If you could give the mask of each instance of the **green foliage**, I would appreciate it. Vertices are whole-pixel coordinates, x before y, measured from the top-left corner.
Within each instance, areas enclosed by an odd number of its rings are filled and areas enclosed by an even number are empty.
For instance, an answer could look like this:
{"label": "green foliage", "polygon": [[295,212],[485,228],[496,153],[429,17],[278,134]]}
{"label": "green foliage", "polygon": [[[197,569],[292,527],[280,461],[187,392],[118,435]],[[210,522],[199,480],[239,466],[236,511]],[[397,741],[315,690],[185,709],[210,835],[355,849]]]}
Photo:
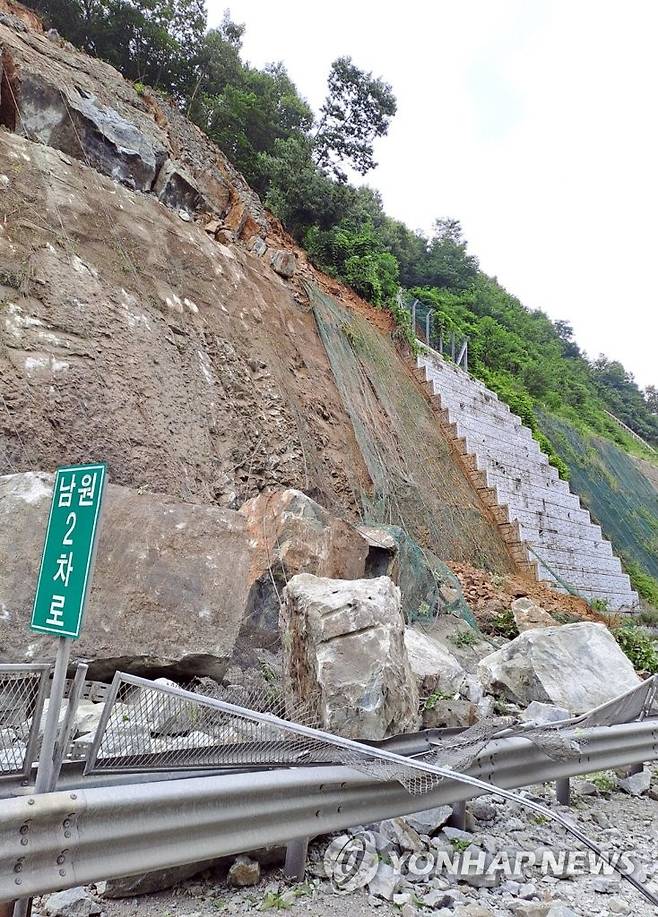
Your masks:
{"label": "green foliage", "polygon": [[504,637],[508,639],[513,639],[520,635],[511,609],[506,609],[496,614],[488,621],[484,622],[482,626],[486,633]]}
{"label": "green foliage", "polygon": [[472,843],[470,840],[459,838],[450,838],[450,842],[454,849],[458,852],[463,852],[469,848]]}
{"label": "green foliage", "polygon": [[396,101],[390,85],[355,66],[350,57],[340,57],[332,64],[328,80],[328,94],[320,112],[320,120],[314,135],[313,149],[315,162],[322,170],[334,175],[341,182],[347,181],[342,165],[347,164],[363,176],[376,166],[373,156],[373,141],[387,133],[390,121],[396,111]]}
{"label": "green foliage", "polygon": [[609,794],[613,792],[617,785],[617,779],[613,772],[605,771],[607,772],[597,772],[593,774],[585,776],[585,779],[594,784],[600,793]]}
{"label": "green foliage", "polygon": [[653,577],[644,571],[639,564],[625,555],[623,559],[625,569],[629,576],[633,587],[648,603],[658,610],[658,581]]}
{"label": "green foliage", "polygon": [[600,612],[604,612],[608,611],[608,601],[604,599],[593,599],[589,604],[593,611]]}
{"label": "green foliage", "polygon": [[641,622],[646,625],[652,627],[658,627],[658,609],[657,607],[641,609],[638,616]]}
{"label": "green foliage", "polygon": [[[658,392],[651,386],[643,393],[621,363],[602,357],[590,363],[574,341],[569,321],[551,321],[543,312],[529,309],[479,268],[478,259],[470,253],[458,219],[437,219],[428,237],[385,215],[380,195],[371,188],[349,186],[345,169],[367,174],[374,166],[373,142],[386,134],[397,107],[392,89],[384,80],[358,68],[349,57],[339,57],[330,68],[327,95],[317,119],[280,62],[258,70],[241,59],[244,25],[232,21],[227,11],[219,27],[206,31],[205,0],[26,0],[60,33],[77,45],[117,66],[141,95],[147,86],[166,93],[220,146],[320,268],[349,284],[372,304],[389,308],[397,321],[396,335],[415,351],[415,337],[405,311],[396,304],[399,282],[435,312],[434,329],[469,337],[469,369],[494,390],[527,425],[563,479],[569,476],[569,457],[558,442],[549,441],[536,421],[541,408],[568,420],[580,430],[609,438],[627,451],[658,461],[612,418],[612,414],[649,442],[658,445]],[[655,597],[654,585],[638,576],[640,591]]]}
{"label": "green foliage", "polygon": [[450,641],[456,646],[463,648],[474,646],[478,641],[478,636],[474,630],[465,630],[463,631],[459,631],[449,636]]}
{"label": "green foliage", "polygon": [[421,701],[421,711],[424,712],[434,709],[440,701],[452,700],[453,695],[437,690]]}
{"label": "green foliage", "polygon": [[265,910],[274,909],[289,909],[291,906],[291,902],[279,892],[270,890],[264,896],[261,908]]}
{"label": "green foliage", "polygon": [[658,654],[654,643],[648,634],[639,628],[625,624],[613,630],[614,636],[622,650],[630,660],[637,671],[646,672],[652,674],[658,674]]}

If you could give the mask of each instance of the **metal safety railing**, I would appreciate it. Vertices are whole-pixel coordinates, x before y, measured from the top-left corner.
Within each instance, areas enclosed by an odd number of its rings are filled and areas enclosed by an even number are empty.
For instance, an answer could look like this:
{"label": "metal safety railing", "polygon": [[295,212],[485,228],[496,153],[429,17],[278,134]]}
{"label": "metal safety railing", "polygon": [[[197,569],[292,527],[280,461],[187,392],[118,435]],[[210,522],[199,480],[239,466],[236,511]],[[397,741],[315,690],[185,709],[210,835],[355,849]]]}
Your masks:
{"label": "metal safety railing", "polygon": [[452,330],[445,327],[440,320],[438,312],[415,298],[408,299],[400,295],[399,302],[409,313],[414,334],[418,340],[455,364],[468,372],[468,352],[469,340],[467,336],[460,337]]}
{"label": "metal safety railing", "polygon": [[43,710],[48,688],[50,664],[0,664],[0,778],[16,776],[28,777],[38,753]]}

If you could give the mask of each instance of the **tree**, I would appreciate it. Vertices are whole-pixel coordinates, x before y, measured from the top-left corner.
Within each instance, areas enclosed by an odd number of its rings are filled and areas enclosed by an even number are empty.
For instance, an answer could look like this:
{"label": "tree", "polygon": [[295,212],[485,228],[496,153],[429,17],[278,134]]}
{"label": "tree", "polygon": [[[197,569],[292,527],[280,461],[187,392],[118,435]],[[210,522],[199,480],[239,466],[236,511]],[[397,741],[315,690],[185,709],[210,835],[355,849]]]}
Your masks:
{"label": "tree", "polygon": [[651,385],[645,389],[645,399],[649,410],[653,415],[658,415],[658,391],[655,386]]}
{"label": "tree", "polygon": [[478,274],[478,259],[467,253],[467,244],[464,240],[460,221],[452,219],[437,219],[434,225],[434,233],[427,246],[426,256],[420,268],[421,277],[418,278],[418,285],[450,288],[454,290],[466,290],[473,284]]}
{"label": "tree", "polygon": [[387,133],[391,118],[395,115],[397,104],[390,85],[355,66],[350,57],[340,57],[332,63],[328,81],[328,94],[320,112],[320,117],[314,137],[314,160],[319,167],[343,183],[347,179],[343,166],[348,165],[360,174],[364,175],[376,166],[373,153],[373,144],[375,139]]}

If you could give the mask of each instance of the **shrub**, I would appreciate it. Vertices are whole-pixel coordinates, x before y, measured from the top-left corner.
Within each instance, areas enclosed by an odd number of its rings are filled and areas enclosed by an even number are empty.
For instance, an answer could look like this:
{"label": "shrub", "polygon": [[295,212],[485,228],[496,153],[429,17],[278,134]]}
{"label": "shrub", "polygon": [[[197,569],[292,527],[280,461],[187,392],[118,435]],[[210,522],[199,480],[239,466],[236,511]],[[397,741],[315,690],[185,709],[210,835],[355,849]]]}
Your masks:
{"label": "shrub", "polygon": [[658,674],[658,656],[654,642],[642,629],[625,623],[612,631],[618,644],[637,670],[654,674]]}

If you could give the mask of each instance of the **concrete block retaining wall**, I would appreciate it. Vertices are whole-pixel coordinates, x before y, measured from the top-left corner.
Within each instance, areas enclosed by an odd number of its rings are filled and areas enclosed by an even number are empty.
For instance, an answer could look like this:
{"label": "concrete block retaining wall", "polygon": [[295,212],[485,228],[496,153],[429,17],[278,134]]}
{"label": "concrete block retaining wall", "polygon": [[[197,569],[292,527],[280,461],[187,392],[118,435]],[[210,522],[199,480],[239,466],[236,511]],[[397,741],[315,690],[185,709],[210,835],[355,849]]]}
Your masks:
{"label": "concrete block retaining wall", "polygon": [[562,587],[554,574],[587,598],[605,600],[611,610],[630,609],[638,605],[638,598],[611,547],[567,483],[561,480],[527,427],[482,383],[431,351],[417,358],[421,379],[429,385],[442,421],[450,435],[486,505],[490,507],[516,562],[538,578]]}

